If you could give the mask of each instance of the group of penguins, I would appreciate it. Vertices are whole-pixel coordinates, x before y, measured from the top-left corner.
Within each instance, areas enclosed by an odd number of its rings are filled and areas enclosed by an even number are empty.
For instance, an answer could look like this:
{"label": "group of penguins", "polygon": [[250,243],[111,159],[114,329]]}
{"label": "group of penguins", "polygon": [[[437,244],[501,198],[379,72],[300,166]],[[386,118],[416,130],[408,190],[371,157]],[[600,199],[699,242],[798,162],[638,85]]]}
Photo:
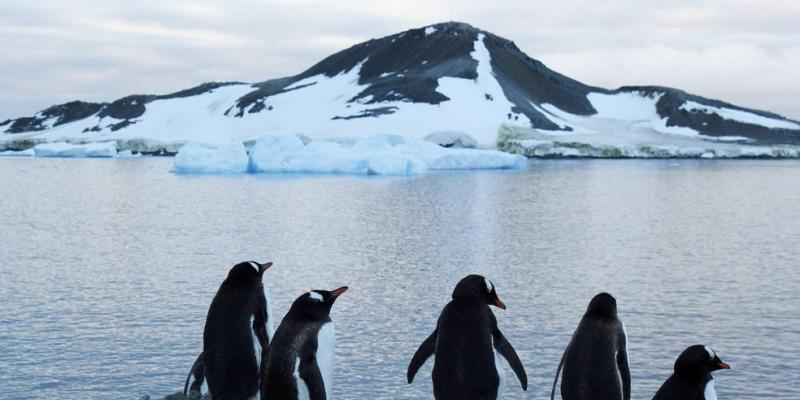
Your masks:
{"label": "group of penguins", "polygon": [[[273,335],[268,293],[262,281],[263,274],[272,264],[249,261],[234,265],[221,285],[209,308],[203,335],[203,350],[192,367],[184,387],[184,395],[198,396],[205,380],[213,400],[329,400],[333,375],[334,329],[330,311],[336,299],[348,290],[346,286],[333,290],[313,290],[297,297]],[[479,275],[469,275],[458,282],[452,294],[452,299],[442,310],[435,330],[422,342],[408,365],[407,380],[411,384],[417,372],[431,356],[435,356],[432,374],[434,398],[438,400],[490,400],[502,398],[504,378],[500,357],[504,359],[520,381],[523,390],[527,391],[527,374],[513,347],[500,330],[490,306],[506,309],[491,281]],[[551,393],[553,400],[559,376],[562,372],[561,397],[565,400],[630,400],[630,375],[626,348],[627,340],[625,329],[617,314],[616,299],[607,293],[600,293],[592,299],[560,361]],[[674,363],[674,372],[657,391],[652,400],[716,400],[712,371],[731,368],[709,347],[695,344],[683,351]]]}

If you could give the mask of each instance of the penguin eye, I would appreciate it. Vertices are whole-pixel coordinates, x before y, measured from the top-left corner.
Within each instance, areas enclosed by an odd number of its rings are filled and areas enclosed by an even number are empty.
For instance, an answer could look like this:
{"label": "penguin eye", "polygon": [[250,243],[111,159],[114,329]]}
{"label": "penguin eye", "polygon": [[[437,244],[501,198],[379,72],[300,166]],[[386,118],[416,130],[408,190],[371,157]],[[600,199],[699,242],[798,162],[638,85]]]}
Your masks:
{"label": "penguin eye", "polygon": [[488,293],[490,293],[494,290],[494,286],[492,282],[485,278],[484,277],[484,282]]}
{"label": "penguin eye", "polygon": [[323,296],[319,293],[314,291],[310,291],[312,292],[309,292],[309,297],[313,300],[317,302],[323,302],[324,300]]}

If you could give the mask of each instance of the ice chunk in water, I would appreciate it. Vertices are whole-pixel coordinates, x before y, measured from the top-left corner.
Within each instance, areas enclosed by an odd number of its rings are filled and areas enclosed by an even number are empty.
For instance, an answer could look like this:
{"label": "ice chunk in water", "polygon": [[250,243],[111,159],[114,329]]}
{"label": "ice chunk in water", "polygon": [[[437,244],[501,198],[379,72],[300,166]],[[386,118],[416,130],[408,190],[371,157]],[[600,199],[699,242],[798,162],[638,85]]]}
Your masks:
{"label": "ice chunk in water", "polygon": [[244,144],[238,141],[230,141],[213,144],[188,143],[180,148],[174,159],[174,172],[179,173],[243,173],[248,171],[248,156]]}

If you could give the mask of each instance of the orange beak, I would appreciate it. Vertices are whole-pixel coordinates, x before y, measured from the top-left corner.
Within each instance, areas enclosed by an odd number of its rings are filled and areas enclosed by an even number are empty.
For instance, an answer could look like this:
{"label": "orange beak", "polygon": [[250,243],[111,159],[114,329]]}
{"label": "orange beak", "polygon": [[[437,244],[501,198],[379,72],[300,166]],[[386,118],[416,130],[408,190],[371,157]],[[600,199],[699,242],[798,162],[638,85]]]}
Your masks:
{"label": "orange beak", "polygon": [[341,287],[332,291],[331,294],[334,299],[338,298],[339,296],[348,290],[348,287],[346,286],[342,286],[344,287]]}
{"label": "orange beak", "polygon": [[266,262],[268,263],[260,264],[259,265],[259,269],[261,273],[262,273],[271,267],[274,264],[271,262]]}
{"label": "orange beak", "polygon": [[496,302],[494,304],[499,308],[505,310],[507,309],[506,305],[496,296],[494,301]]}
{"label": "orange beak", "polygon": [[724,362],[721,361],[717,364],[717,368],[720,369],[731,369],[731,366],[728,364]]}

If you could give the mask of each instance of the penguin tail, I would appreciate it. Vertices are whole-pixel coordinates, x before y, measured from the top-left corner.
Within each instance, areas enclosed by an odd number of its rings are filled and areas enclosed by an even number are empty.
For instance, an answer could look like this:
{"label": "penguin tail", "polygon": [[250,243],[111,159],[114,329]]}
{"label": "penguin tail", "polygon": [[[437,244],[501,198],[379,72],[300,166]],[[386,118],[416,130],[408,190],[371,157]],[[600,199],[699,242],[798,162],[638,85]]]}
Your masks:
{"label": "penguin tail", "polygon": [[203,352],[201,352],[196,359],[192,366],[186,379],[183,392],[184,396],[188,398],[196,393],[195,397],[199,398],[204,380],[204,363]]}

